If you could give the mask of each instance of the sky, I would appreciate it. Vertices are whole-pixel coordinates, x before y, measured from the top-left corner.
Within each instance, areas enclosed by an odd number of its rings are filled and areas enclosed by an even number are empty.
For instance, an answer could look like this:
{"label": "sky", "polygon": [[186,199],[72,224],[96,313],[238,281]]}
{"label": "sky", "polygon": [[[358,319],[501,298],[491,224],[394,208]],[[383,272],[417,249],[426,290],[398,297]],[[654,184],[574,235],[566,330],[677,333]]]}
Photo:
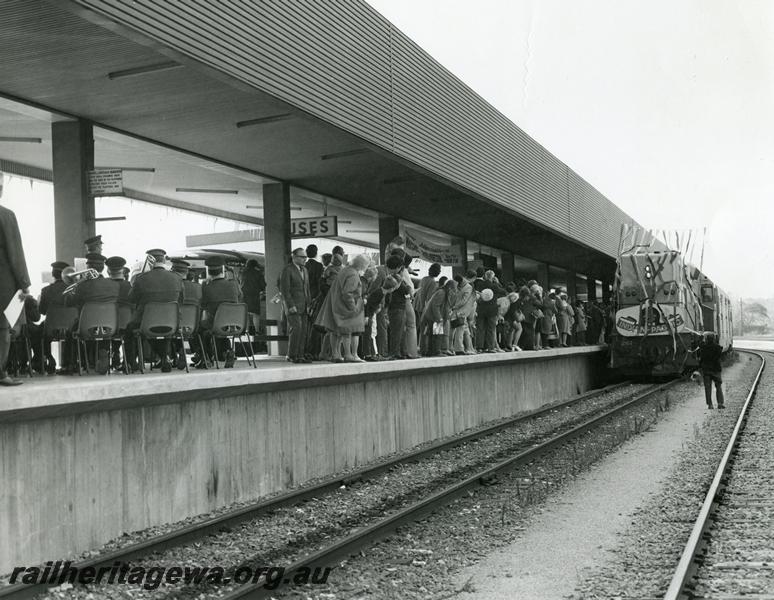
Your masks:
{"label": "sky", "polygon": [[603,0],[367,0],[370,4],[458,77],[641,224],[649,228],[706,230],[702,270],[734,297],[774,297],[774,282],[770,267],[774,251],[774,2],[755,0],[647,1]]}

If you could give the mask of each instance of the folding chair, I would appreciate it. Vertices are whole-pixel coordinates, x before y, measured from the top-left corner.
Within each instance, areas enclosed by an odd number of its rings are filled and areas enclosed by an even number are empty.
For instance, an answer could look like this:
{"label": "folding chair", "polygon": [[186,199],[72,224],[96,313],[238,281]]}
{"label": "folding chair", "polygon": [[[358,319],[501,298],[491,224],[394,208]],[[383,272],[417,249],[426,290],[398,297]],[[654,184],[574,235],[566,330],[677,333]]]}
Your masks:
{"label": "folding chair", "polygon": [[179,328],[180,320],[180,305],[176,302],[151,302],[144,305],[142,318],[139,329],[134,332],[139,339],[137,345],[140,356],[140,371],[144,374],[144,354],[141,340],[170,340],[179,335],[182,344],[183,342],[182,334]]}
{"label": "folding chair", "polygon": [[78,364],[79,374],[82,374],[81,344],[83,344],[86,372],[89,373],[88,349],[85,343],[91,341],[96,342],[95,361],[95,369],[99,354],[99,341],[108,341],[108,375],[112,361],[112,341],[118,333],[118,306],[116,302],[90,302],[83,305],[80,313],[78,329],[74,336],[76,343],[78,355]]}
{"label": "folding chair", "polygon": [[122,359],[125,374],[129,374],[129,366],[127,358],[124,336],[127,330],[128,325],[131,320],[133,312],[132,306],[127,304],[118,303],[118,327],[117,336],[120,338],[123,361]]}
{"label": "folding chair", "polygon": [[[43,334],[41,340],[41,356],[45,361],[45,340],[51,341],[64,342],[71,338],[71,333],[78,319],[79,313],[76,307],[54,306],[49,309],[43,324]],[[60,365],[62,362],[62,357],[60,353]]]}
{"label": "folding chair", "polygon": [[[235,345],[235,338],[238,338],[249,364],[252,364],[253,368],[257,368],[253,352],[252,344],[248,335],[248,342],[251,354],[247,355],[247,350],[243,338],[247,329],[247,322],[248,316],[247,305],[243,303],[222,302],[218,307],[213,322],[211,331],[212,335],[212,345],[215,358],[215,362],[216,368],[219,368],[219,358],[217,352],[216,338],[230,338]],[[249,361],[252,356],[252,363]]]}

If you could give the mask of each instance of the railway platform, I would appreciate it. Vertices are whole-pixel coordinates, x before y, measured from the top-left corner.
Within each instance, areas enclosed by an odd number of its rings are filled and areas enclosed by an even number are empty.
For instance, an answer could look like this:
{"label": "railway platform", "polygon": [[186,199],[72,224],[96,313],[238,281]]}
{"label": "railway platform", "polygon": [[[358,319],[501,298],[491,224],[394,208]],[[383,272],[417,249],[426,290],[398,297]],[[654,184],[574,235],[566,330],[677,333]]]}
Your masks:
{"label": "railway platform", "polygon": [[55,557],[71,556],[97,546],[123,533],[202,514],[232,503],[285,490],[311,479],[339,472],[374,459],[583,392],[599,385],[604,375],[604,346],[588,346],[531,352],[431,358],[376,363],[291,365],[279,360],[259,360],[257,370],[238,362],[240,368],[161,374],[37,378],[3,392],[0,404],[0,480],[5,483],[0,494],[0,573],[17,564],[37,564]]}

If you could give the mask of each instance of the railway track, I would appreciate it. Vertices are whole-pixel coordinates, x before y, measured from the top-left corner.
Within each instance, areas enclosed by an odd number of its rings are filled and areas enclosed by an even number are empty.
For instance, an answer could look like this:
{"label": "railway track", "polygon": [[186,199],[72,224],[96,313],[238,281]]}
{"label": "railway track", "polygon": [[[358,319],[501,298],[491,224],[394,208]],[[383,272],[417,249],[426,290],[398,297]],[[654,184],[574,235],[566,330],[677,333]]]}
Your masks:
{"label": "railway track", "polygon": [[[590,401],[609,392],[623,392],[627,382],[598,390],[561,403],[551,405],[467,434],[431,444],[416,451],[349,473],[344,477],[331,478],[311,487],[299,489],[180,529],[74,564],[79,570],[88,567],[98,568],[123,563],[195,541],[213,533],[225,531],[242,522],[254,519],[285,506],[296,505],[306,500],[324,495],[357,481],[370,479],[401,464],[415,462],[443,451],[483,439],[523,423],[577,404]],[[576,426],[558,438],[541,444],[535,448],[521,452],[516,458],[502,461],[498,465],[470,475],[459,485],[450,487],[413,506],[401,511],[394,517],[365,528],[356,536],[340,542],[326,552],[318,552],[301,562],[318,565],[327,563],[361,545],[369,543],[388,533],[401,524],[421,517],[508,467],[530,461],[565,440],[581,434],[596,422],[608,418],[622,409],[632,405],[671,385],[671,384],[638,388],[633,400],[625,398],[612,401],[617,407],[613,409],[603,407],[591,411],[595,416]],[[28,598],[45,591],[46,586],[12,585],[0,589],[0,598]],[[535,442],[530,438],[525,445],[530,446]],[[297,569],[303,566],[299,563],[291,568]]]}
{"label": "railway track", "polygon": [[715,598],[719,600],[774,599],[774,446],[771,441],[774,433],[774,407],[768,402],[755,402],[759,390],[770,393],[774,387],[774,370],[766,363],[774,358],[772,353],[750,352],[761,358],[761,366],[743,406],[665,596],[664,600]]}

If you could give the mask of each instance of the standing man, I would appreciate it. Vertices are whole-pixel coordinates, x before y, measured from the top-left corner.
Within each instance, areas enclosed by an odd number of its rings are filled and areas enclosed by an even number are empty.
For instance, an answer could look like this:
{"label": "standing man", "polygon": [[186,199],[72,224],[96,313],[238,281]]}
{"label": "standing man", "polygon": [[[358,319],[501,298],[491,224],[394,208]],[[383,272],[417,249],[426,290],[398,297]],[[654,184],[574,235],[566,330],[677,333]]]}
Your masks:
{"label": "standing man", "polygon": [[[322,264],[316,260],[318,253],[318,247],[314,244],[309,244],[306,249],[307,259],[305,267],[309,276],[309,285],[310,297],[314,305],[318,307],[323,303],[320,297],[322,280],[324,268]],[[314,321],[319,311],[314,309],[310,311],[307,327],[307,335],[306,354],[305,358],[309,359],[320,355],[322,343],[322,334],[314,328]]]}
{"label": "standing man", "polygon": [[[21,290],[24,295],[28,295],[30,283],[18,224],[15,214],[7,208],[0,206],[0,310],[4,311],[13,299],[17,291]],[[0,386],[11,386],[20,385],[23,381],[9,377],[5,370],[10,349],[10,332],[13,325],[8,321],[3,312],[0,312]],[[0,173],[0,196],[2,192],[2,177]]]}
{"label": "standing man", "polygon": [[280,289],[288,325],[288,342],[287,361],[295,363],[308,363],[313,362],[304,356],[305,352],[307,320],[307,308],[310,302],[309,276],[304,265],[307,258],[306,252],[301,248],[295,248],[292,253],[291,263],[284,268],[280,277]]}
{"label": "standing man", "polygon": [[699,366],[702,373],[705,390],[705,397],[708,409],[713,409],[712,396],[712,384],[715,383],[717,403],[718,410],[725,408],[724,403],[724,395],[722,389],[722,368],[720,360],[722,353],[722,347],[717,343],[715,334],[712,331],[705,333],[705,341],[699,346],[698,350]]}

